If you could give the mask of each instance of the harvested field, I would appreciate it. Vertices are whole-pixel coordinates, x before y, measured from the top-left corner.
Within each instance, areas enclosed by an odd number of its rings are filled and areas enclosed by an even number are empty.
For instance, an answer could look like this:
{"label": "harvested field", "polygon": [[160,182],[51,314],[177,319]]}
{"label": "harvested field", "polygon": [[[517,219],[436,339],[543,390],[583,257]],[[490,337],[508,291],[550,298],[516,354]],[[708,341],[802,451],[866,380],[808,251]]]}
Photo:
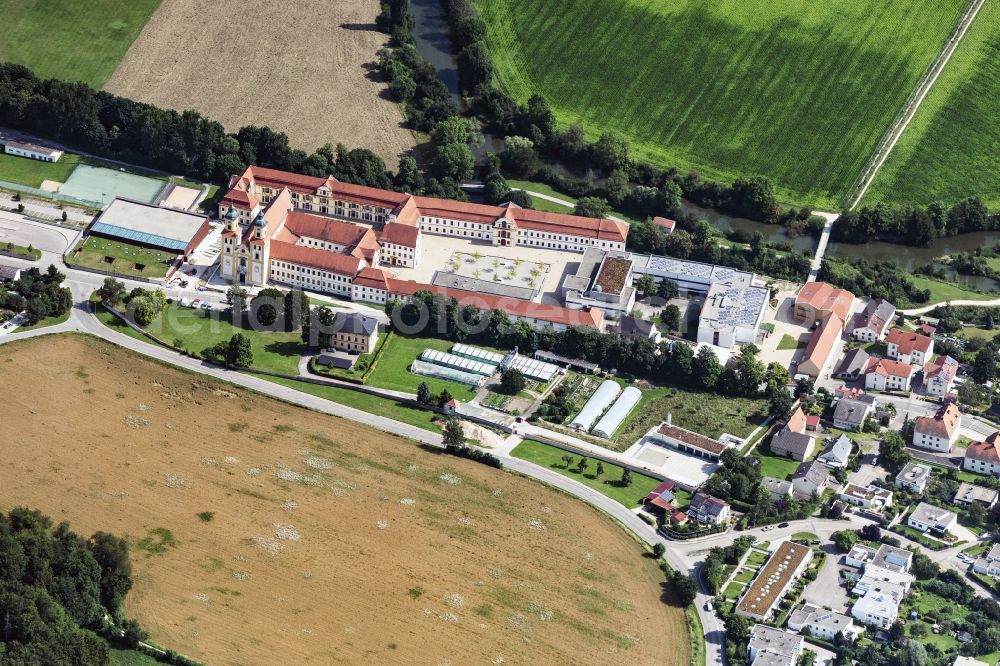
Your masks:
{"label": "harvested field", "polygon": [[231,132],[247,125],[266,126],[287,133],[293,146],[310,152],[328,142],[373,149],[394,169],[399,155],[415,145],[411,133],[402,127],[403,117],[396,105],[382,96],[386,84],[369,79],[377,61],[376,51],[387,43],[387,36],[375,30],[374,20],[379,8],[378,0],[348,0],[334,4],[321,0],[289,0],[280,4],[266,0],[203,2],[196,0],[164,0],[104,88],[111,92],[176,110],[195,109],[222,123]]}
{"label": "harvested field", "polygon": [[8,434],[0,443],[0,510],[21,504],[36,507],[85,535],[100,529],[130,536],[136,580],[127,608],[160,643],[212,664],[328,663],[687,664],[690,650],[682,611],[660,601],[662,574],[624,531],[589,506],[531,481],[467,461],[427,452],[410,442],[165,367],[92,338],[66,335],[0,346],[0,378],[33,377],[0,403],[0,417]]}

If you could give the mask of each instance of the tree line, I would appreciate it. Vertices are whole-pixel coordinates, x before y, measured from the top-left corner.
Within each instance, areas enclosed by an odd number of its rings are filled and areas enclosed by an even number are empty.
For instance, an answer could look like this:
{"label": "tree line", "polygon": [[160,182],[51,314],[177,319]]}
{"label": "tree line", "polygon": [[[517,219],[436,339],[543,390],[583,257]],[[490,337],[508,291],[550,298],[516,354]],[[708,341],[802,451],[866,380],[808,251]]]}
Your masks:
{"label": "tree line", "polygon": [[22,271],[20,278],[11,284],[8,291],[0,294],[0,308],[16,312],[24,311],[29,324],[34,324],[48,317],[57,317],[67,314],[73,306],[72,294],[69,288],[61,286],[66,277],[54,265],[50,265],[45,273],[41,273],[38,268],[34,267]]}
{"label": "tree line", "polygon": [[856,211],[843,211],[833,227],[831,234],[833,240],[846,243],[863,243],[877,239],[926,248],[934,239],[981,231],[1000,230],[1000,214],[989,212],[980,198],[972,197],[961,200],[949,208],[940,202],[932,203],[925,207],[900,206],[893,207],[883,203],[864,207]]}
{"label": "tree line", "polygon": [[930,299],[931,293],[929,289],[920,289],[913,283],[911,276],[891,261],[879,261],[873,262],[863,259],[852,261],[834,259],[828,256],[823,261],[818,275],[818,279],[848,290],[859,296],[866,295],[870,298],[882,298],[898,305],[906,303],[927,303]]}

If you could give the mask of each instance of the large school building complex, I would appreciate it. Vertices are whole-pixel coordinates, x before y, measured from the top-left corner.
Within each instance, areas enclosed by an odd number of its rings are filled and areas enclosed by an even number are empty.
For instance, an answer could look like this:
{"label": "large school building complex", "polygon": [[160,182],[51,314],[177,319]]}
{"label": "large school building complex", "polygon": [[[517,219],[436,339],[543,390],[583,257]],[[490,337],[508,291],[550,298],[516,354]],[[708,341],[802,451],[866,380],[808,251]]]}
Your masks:
{"label": "large school building complex", "polygon": [[531,210],[509,204],[495,206],[423,197],[340,182],[331,177],[318,178],[251,166],[230,181],[230,189],[219,203],[219,215],[226,222],[222,238],[220,275],[240,283],[261,286],[274,282],[380,304],[392,298],[408,298],[421,289],[441,294],[482,309],[503,309],[514,319],[561,328],[571,325],[601,326],[604,315],[598,308],[580,310],[395,279],[382,268],[414,268],[421,260],[421,233],[444,235],[501,246],[525,246],[576,252],[591,248],[624,250],[629,226],[622,222]]}

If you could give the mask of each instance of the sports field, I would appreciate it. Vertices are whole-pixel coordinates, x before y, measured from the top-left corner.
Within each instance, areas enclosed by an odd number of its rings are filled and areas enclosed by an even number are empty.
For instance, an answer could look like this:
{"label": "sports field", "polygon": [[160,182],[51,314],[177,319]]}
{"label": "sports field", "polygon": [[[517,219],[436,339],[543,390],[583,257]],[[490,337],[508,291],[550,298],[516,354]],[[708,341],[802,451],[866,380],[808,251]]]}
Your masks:
{"label": "sports field", "polygon": [[1000,6],[994,2],[986,2],[960,45],[880,171],[865,197],[863,203],[889,202],[919,204],[941,201],[948,203],[970,196],[981,196],[991,209],[1000,206],[1000,66]]}
{"label": "sports field", "polygon": [[521,477],[451,456],[429,452],[409,441],[163,366],[94,338],[67,335],[0,345],[0,381],[32,377],[0,402],[0,420],[11,435],[0,439],[0,508],[29,505],[70,523],[82,535],[101,529],[129,537],[135,584],[126,604],[126,614],[139,620],[156,643],[213,665],[370,663],[385,664],[656,664],[688,666],[690,649],[683,610],[662,601],[664,575],[631,536],[604,515],[573,498]]}
{"label": "sports field", "polygon": [[110,203],[115,197],[123,197],[144,202],[152,202],[166,185],[165,181],[120,170],[82,164],[70,173],[69,177],[59,189],[61,194],[88,201],[94,201],[104,204]]}
{"label": "sports field", "polygon": [[98,90],[110,76],[161,0],[0,0],[0,15],[3,19],[0,34],[0,61],[10,61],[26,65],[43,78],[51,77],[72,81],[83,81]]}
{"label": "sports field", "polygon": [[502,83],[520,101],[539,91],[549,101],[562,124],[581,122],[592,139],[607,129],[627,135],[638,156],[666,166],[695,169],[708,177],[726,181],[740,175],[769,176],[782,200],[831,208],[837,206],[957,22],[964,0],[831,0],[823,3],[810,0],[551,0],[541,3],[524,0],[476,0],[488,25],[488,42]]}
{"label": "sports field", "polygon": [[45,162],[7,154],[0,152],[0,180],[35,188],[39,188],[45,180],[57,182],[62,182],[66,180],[77,166],[80,159],[78,155],[70,154],[64,154],[58,162],[54,163]]}

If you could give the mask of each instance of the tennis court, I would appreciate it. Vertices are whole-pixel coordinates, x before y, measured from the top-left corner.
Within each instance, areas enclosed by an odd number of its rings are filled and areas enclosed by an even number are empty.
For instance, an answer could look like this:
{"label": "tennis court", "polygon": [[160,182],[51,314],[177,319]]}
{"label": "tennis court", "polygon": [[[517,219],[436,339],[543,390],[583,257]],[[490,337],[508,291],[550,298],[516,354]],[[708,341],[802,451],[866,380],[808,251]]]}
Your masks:
{"label": "tennis court", "polygon": [[99,202],[103,205],[110,203],[115,197],[122,197],[149,203],[153,202],[166,185],[166,181],[159,180],[112,169],[81,164],[72,173],[59,190],[61,194],[84,200]]}

